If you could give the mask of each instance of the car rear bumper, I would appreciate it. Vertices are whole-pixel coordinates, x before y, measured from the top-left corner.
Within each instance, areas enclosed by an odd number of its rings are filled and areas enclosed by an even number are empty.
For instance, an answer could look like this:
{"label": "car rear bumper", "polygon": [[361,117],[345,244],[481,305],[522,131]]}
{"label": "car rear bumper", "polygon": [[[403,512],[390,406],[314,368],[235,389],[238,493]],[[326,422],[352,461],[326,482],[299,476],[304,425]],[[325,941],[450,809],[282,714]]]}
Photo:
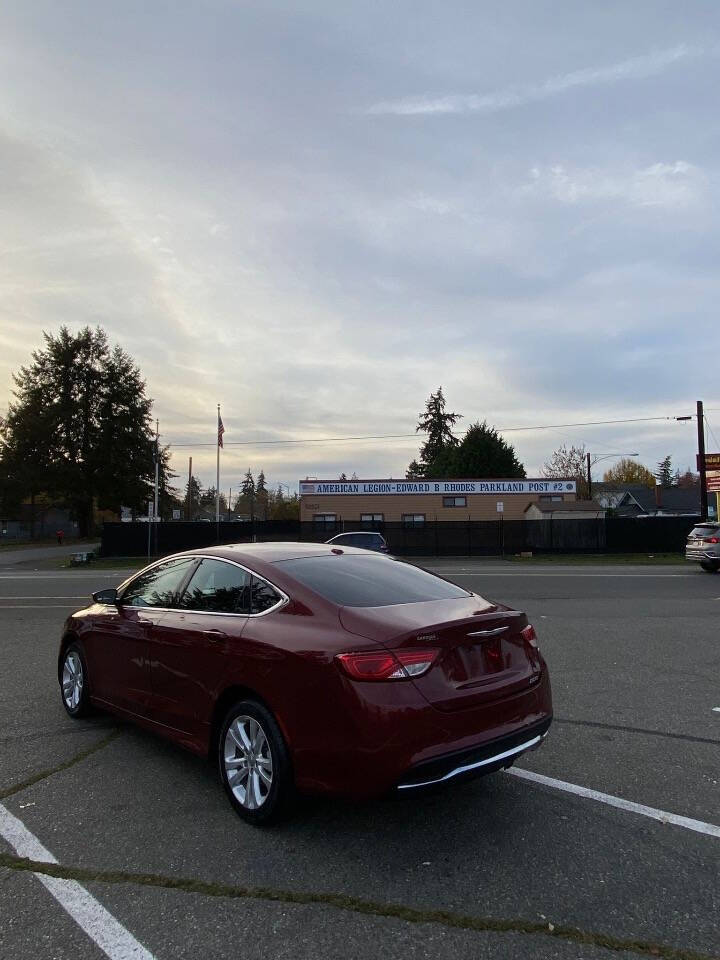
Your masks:
{"label": "car rear bumper", "polygon": [[686,549],[685,560],[693,562],[711,561],[720,563],[720,552],[716,551],[694,548],[692,549]]}
{"label": "car rear bumper", "polygon": [[303,792],[337,794],[357,800],[394,792],[400,784],[417,785],[427,780],[455,781],[459,778],[491,772],[511,763],[516,756],[540,744],[552,720],[552,702],[548,670],[544,668],[539,681],[533,685],[504,697],[451,713],[440,711],[428,703],[411,683],[385,684],[376,683],[350,684],[356,694],[355,700],[344,697],[312,744],[294,747],[293,754],[297,786]]}
{"label": "car rear bumper", "polygon": [[552,721],[552,717],[548,717],[540,723],[533,725],[508,736],[501,737],[486,743],[479,747],[452,753],[416,765],[406,772],[397,785],[397,790],[406,791],[439,785],[452,780],[469,778],[487,774],[510,766],[523,753],[539,748],[546,737]]}

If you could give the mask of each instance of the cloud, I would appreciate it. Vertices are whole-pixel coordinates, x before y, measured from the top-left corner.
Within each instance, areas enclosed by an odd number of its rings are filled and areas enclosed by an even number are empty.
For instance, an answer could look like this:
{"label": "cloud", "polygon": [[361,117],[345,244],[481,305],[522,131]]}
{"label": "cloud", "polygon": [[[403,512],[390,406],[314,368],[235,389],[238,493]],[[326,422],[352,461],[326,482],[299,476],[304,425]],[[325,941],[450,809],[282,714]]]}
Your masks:
{"label": "cloud", "polygon": [[485,94],[451,94],[438,97],[424,96],[404,98],[376,103],[367,109],[366,113],[373,115],[397,115],[402,116],[444,114],[482,113],[489,114],[545,100],[575,88],[612,84],[625,80],[643,79],[659,73],[680,61],[700,56],[705,52],[700,48],[682,44],[672,48],[643,55],[603,67],[582,69],[551,78],[542,83],[508,87]]}
{"label": "cloud", "polygon": [[531,170],[531,182],[522,188],[521,193],[538,196],[545,195],[565,204],[576,204],[606,201],[618,201],[634,207],[655,207],[678,210],[694,207],[701,199],[707,183],[704,173],[696,166],[680,159],[672,163],[658,162],[638,170],[612,171],[593,169],[570,170],[559,164],[545,170],[536,167]]}

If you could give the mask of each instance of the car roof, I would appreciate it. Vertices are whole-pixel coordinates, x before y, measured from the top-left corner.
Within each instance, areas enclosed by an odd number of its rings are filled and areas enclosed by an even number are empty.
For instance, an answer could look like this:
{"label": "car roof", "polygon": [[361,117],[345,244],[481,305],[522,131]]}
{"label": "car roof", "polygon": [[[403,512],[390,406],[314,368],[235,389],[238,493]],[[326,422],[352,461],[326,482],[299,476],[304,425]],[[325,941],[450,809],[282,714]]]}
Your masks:
{"label": "car roof", "polygon": [[[341,548],[328,543],[286,542],[265,542],[263,543],[241,543],[210,546],[182,552],[183,556],[208,556],[244,562],[251,566],[256,562],[263,564],[271,564],[294,559],[332,555],[333,551]],[[367,551],[360,548],[342,547],[343,553],[355,554],[367,557]]]}
{"label": "car roof", "polygon": [[378,537],[382,539],[382,535],[378,532],[374,531],[348,531],[336,535],[326,542],[330,543],[342,537],[357,536],[365,536]]}

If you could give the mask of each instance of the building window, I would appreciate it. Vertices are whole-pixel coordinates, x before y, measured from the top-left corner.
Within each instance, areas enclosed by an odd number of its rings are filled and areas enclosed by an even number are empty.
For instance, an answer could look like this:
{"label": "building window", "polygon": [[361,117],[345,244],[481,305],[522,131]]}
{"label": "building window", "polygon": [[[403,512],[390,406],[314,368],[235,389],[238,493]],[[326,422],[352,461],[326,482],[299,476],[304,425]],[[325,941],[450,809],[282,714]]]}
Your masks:
{"label": "building window", "polygon": [[467,507],[467,498],[464,496],[443,496],[443,507],[447,508],[460,507]]}
{"label": "building window", "polygon": [[380,513],[365,513],[361,515],[361,522],[363,529],[377,530],[381,528],[384,522],[384,514]]}
{"label": "building window", "polygon": [[334,529],[337,523],[337,516],[333,513],[325,513],[321,514],[313,514],[313,523],[314,527],[324,530],[330,530]]}
{"label": "building window", "polygon": [[541,502],[563,502],[564,498],[558,495],[542,494],[538,497]]}
{"label": "building window", "polygon": [[403,514],[402,519],[403,527],[408,528],[414,528],[423,527],[425,523],[425,514]]}

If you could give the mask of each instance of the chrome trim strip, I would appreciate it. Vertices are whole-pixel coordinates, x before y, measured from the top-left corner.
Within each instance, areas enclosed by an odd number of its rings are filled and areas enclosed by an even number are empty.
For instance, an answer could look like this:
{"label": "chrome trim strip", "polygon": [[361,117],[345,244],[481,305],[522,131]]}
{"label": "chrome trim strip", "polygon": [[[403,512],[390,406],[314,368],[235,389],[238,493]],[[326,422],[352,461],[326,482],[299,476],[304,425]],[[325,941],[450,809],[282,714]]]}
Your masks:
{"label": "chrome trim strip", "polygon": [[516,755],[530,749],[542,741],[544,735],[538,735],[530,740],[506,751],[480,761],[458,767],[439,778],[418,783],[398,785],[397,790],[404,790],[433,785],[450,779],[462,773],[467,772]]}
{"label": "chrome trim strip", "polygon": [[177,559],[195,559],[200,560],[207,559],[231,564],[240,568],[250,575],[267,584],[281,596],[280,601],[266,610],[256,614],[246,613],[229,613],[218,611],[207,611],[187,610],[180,607],[167,608],[153,607],[135,607],[129,604],[127,609],[142,610],[149,610],[169,612],[177,612],[185,614],[198,614],[214,616],[239,617],[246,619],[257,619],[282,608],[290,602],[289,596],[273,583],[253,570],[232,559],[210,555],[180,553],[165,557],[148,565],[130,577],[119,586],[118,592],[142,573],[164,562]]}
{"label": "chrome trim strip", "polygon": [[497,636],[509,630],[509,626],[508,625],[492,629],[470,632],[466,635],[469,637],[483,637],[488,638]]}

